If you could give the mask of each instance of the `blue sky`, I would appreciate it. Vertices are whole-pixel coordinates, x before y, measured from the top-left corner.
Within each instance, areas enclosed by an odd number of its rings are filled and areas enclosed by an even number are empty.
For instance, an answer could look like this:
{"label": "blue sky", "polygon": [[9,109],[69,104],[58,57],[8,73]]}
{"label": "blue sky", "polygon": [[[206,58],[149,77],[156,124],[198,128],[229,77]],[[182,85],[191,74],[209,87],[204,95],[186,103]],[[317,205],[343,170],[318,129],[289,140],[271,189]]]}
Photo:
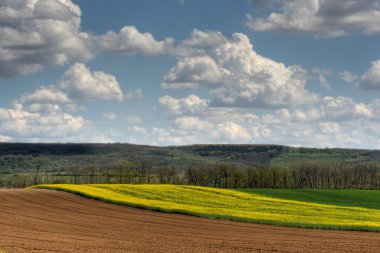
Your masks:
{"label": "blue sky", "polygon": [[314,147],[380,148],[380,49],[380,1],[253,0],[189,0],[139,1],[117,0],[0,0],[0,142],[123,142],[154,145],[182,145],[198,143],[264,143]]}

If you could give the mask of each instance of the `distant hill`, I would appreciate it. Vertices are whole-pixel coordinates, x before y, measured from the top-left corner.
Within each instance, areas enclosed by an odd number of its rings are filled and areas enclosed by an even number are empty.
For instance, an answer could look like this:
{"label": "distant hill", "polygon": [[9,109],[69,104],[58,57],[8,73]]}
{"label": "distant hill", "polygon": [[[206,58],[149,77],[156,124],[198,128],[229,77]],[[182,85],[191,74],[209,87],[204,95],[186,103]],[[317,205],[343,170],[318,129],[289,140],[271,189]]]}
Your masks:
{"label": "distant hill", "polygon": [[111,167],[121,160],[127,160],[135,163],[144,158],[152,161],[155,167],[173,166],[180,170],[190,165],[195,166],[207,165],[219,163],[230,163],[240,167],[256,166],[259,165],[267,167],[272,166],[282,167],[306,161],[324,162],[345,161],[351,163],[364,163],[371,162],[380,163],[380,150],[344,149],[335,149],[297,148],[279,145],[199,145],[162,147],[142,145],[124,144],[46,144],[8,143],[0,143],[0,173],[11,173],[31,170],[38,159],[45,158],[46,165],[53,170],[58,170],[65,167],[75,165],[86,166],[94,164],[100,167]]}

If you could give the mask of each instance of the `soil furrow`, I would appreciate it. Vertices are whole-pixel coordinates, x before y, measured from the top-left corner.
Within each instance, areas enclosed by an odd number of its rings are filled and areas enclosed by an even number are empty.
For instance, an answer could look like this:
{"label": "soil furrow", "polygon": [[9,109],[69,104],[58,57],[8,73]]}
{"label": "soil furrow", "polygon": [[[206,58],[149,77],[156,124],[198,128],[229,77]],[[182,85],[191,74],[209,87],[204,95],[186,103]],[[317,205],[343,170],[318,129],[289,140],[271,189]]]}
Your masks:
{"label": "soil furrow", "polygon": [[0,248],[8,252],[149,252],[319,252],[379,252],[380,242],[380,233],[366,232],[356,232],[290,228],[201,218],[176,214],[166,214],[100,202],[68,193],[49,190],[0,190]]}

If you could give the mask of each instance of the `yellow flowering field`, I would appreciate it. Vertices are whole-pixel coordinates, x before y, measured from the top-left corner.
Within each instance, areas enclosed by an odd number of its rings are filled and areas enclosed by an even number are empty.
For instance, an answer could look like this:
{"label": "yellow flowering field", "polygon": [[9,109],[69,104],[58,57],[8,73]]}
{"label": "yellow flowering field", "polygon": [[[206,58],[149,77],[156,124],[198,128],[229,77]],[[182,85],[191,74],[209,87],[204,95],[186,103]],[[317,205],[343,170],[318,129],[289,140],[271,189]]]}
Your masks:
{"label": "yellow flowering field", "polygon": [[[112,203],[170,213],[178,213],[196,216],[249,222],[311,228],[376,231],[380,231],[380,209],[378,203],[363,203],[380,199],[380,191],[366,191],[314,190],[308,194],[308,190],[265,190],[244,190],[211,188],[207,187],[176,185],[152,185],[108,184],[86,185],[56,184],[54,185],[41,185],[30,187],[31,188],[62,190],[90,198]],[[350,203],[350,193],[358,201]],[[333,193],[334,199],[327,200]],[[303,195],[297,196],[298,191]]]}

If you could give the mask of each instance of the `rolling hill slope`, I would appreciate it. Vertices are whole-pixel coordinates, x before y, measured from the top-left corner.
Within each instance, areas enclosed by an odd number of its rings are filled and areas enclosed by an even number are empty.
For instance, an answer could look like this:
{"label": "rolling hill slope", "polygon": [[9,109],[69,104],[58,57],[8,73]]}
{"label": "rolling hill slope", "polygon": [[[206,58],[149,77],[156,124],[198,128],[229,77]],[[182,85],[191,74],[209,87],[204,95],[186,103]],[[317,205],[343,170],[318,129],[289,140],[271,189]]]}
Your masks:
{"label": "rolling hill slope", "polygon": [[136,162],[144,158],[151,160],[155,167],[173,166],[180,170],[190,165],[195,166],[220,163],[230,163],[240,167],[255,166],[259,165],[266,166],[287,166],[304,161],[321,161],[328,162],[340,160],[346,161],[352,163],[360,163],[373,162],[380,163],[380,151],[376,150],[330,149],[300,148],[296,148],[278,145],[201,145],[179,146],[162,147],[141,145],[125,144],[35,144],[13,143],[0,143],[0,173],[8,173],[28,171],[34,168],[37,159],[41,158],[45,158],[46,162],[45,166],[51,168],[52,170],[74,165],[85,166],[92,164],[102,167],[107,167],[114,166],[119,160],[127,160],[132,162]]}

